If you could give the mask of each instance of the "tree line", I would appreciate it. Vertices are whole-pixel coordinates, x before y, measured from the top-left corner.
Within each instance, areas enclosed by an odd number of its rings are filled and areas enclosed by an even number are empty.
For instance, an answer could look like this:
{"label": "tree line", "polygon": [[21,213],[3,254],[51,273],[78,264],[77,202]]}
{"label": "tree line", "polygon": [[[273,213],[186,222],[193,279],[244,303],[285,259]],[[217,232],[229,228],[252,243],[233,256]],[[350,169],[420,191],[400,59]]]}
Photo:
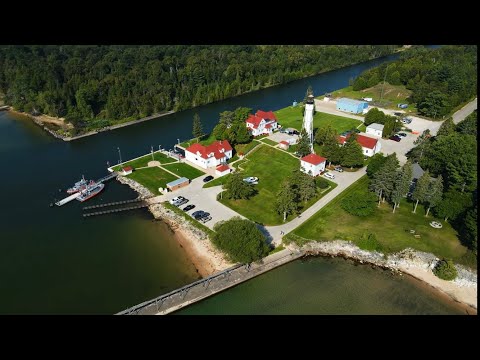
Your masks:
{"label": "tree line", "polygon": [[0,90],[4,96],[5,103],[13,106],[17,110],[65,118],[75,126],[77,132],[107,126],[126,119],[131,120],[168,110],[181,110],[209,103],[263,88],[350,65],[392,53],[399,45],[209,45],[165,45],[155,46],[105,45],[98,46],[82,45],[43,46],[39,45],[1,46],[0,51]]}
{"label": "tree line", "polygon": [[403,85],[412,92],[410,99],[411,103],[415,103],[419,113],[432,118],[442,118],[452,112],[454,108],[475,96],[477,91],[477,45],[456,45],[454,46],[444,46],[438,49],[430,50],[420,47],[401,54],[400,60],[384,64],[378,67],[367,70],[355,79],[352,85],[354,90],[362,90],[374,86],[384,80],[393,85]]}

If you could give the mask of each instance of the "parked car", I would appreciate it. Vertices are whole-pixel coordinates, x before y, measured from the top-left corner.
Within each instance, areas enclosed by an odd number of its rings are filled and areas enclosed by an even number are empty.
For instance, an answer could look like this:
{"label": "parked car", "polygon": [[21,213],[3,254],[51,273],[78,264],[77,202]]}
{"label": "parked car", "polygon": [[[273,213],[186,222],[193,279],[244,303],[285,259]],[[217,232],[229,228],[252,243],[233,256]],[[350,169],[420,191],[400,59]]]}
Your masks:
{"label": "parked car", "polygon": [[403,109],[404,109],[408,108],[408,104],[398,104],[397,107]]}
{"label": "parked car", "polygon": [[243,181],[249,184],[258,184],[258,177],[246,177],[248,178],[244,178]]}
{"label": "parked car", "polygon": [[195,217],[196,220],[201,221],[202,221],[202,219],[210,217],[210,213],[206,212],[202,212],[196,216]]}
{"label": "parked car", "polygon": [[204,216],[205,212],[201,210],[197,211],[196,211],[192,213],[192,217],[196,219],[197,220],[198,220],[202,217]]}
{"label": "parked car", "polygon": [[214,177],[210,175],[206,177],[203,179],[204,184],[205,183],[208,182],[212,180],[213,180]]}
{"label": "parked car", "polygon": [[394,115],[397,116],[403,116],[404,114],[400,112],[394,112]]}
{"label": "parked car", "polygon": [[187,206],[182,210],[187,211],[189,211],[193,209],[194,207],[195,209],[195,205],[191,204]]}
{"label": "parked car", "polygon": [[343,172],[344,171],[342,167],[338,166],[333,169],[338,172]]}
{"label": "parked car", "polygon": [[406,133],[402,132],[398,133],[396,135],[401,137],[405,137],[408,135]]}
{"label": "parked car", "polygon": [[327,173],[324,174],[324,177],[331,179],[335,179],[335,175],[332,174],[327,172]]}
{"label": "parked car", "polygon": [[399,142],[401,141],[401,137],[397,136],[398,135],[394,135],[390,137],[389,138],[389,139],[394,141]]}
{"label": "parked car", "polygon": [[199,221],[202,221],[200,222],[205,223],[213,219],[212,218],[211,216],[205,216],[199,219]]}
{"label": "parked car", "polygon": [[[185,200],[187,200],[184,197],[180,196],[174,198],[169,201],[170,203],[171,204],[177,206],[182,205],[179,203],[181,203]],[[184,203],[188,202],[188,200],[184,202]]]}
{"label": "parked car", "polygon": [[181,196],[180,197],[179,195],[178,200],[174,205],[176,205],[178,207],[185,204],[190,200],[188,199],[187,199]]}

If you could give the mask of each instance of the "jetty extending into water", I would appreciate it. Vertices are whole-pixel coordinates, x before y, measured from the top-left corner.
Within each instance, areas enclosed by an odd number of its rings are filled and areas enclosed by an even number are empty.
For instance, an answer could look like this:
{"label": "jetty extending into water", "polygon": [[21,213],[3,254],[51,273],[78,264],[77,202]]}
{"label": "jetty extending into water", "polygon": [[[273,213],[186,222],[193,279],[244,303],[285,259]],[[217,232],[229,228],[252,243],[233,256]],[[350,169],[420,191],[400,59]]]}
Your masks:
{"label": "jetty extending into water", "polygon": [[293,251],[289,249],[288,248],[268,256],[258,262],[249,264],[239,264],[203,279],[199,280],[151,300],[142,303],[127,309],[118,313],[118,315],[162,315],[170,313],[220,292],[231,287],[235,286],[252,278],[304,256],[304,252],[301,250]]}

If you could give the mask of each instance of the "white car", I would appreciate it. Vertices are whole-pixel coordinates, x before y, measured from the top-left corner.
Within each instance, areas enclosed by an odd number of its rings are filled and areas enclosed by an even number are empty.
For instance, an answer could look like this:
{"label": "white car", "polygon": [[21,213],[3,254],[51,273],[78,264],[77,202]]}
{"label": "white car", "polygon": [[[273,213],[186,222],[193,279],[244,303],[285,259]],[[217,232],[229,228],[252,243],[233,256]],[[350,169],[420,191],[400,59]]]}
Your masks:
{"label": "white car", "polygon": [[253,184],[258,183],[258,178],[256,177],[248,177],[242,180],[246,182],[248,182],[246,183]]}
{"label": "white car", "polygon": [[332,174],[327,172],[327,173],[324,174],[324,177],[331,179],[335,179],[335,175]]}

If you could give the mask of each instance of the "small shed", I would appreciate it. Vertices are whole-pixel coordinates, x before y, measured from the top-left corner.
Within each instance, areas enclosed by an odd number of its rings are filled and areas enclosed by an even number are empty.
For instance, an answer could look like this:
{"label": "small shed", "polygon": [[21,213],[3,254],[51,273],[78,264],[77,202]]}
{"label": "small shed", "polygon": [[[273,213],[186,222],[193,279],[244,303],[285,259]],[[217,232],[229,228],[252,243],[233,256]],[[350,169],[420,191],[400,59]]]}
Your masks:
{"label": "small shed", "polygon": [[173,181],[166,184],[166,187],[171,191],[173,191],[183,187],[188,186],[190,181],[189,179],[185,177],[182,177],[178,179]]}
{"label": "small shed", "polygon": [[133,168],[131,166],[127,166],[122,168],[122,175],[128,175],[132,173],[133,172]]}
{"label": "small shed", "polygon": [[226,164],[222,164],[218,166],[217,166],[215,171],[216,175],[220,177],[228,174],[231,172],[231,168],[227,165]]}
{"label": "small shed", "polygon": [[278,147],[281,149],[286,150],[288,150],[290,145],[290,143],[289,142],[284,140],[280,142]]}
{"label": "small shed", "polygon": [[422,169],[418,163],[414,163],[412,166],[412,181],[416,181],[417,180],[424,174],[424,170]]}
{"label": "small shed", "polygon": [[368,134],[379,137],[382,137],[384,126],[384,125],[376,123],[372,123],[366,127],[366,134]]}
{"label": "small shed", "polygon": [[365,101],[356,100],[347,98],[341,98],[337,100],[336,105],[336,109],[342,111],[348,112],[356,114],[363,113],[364,109],[368,108],[368,103]]}

